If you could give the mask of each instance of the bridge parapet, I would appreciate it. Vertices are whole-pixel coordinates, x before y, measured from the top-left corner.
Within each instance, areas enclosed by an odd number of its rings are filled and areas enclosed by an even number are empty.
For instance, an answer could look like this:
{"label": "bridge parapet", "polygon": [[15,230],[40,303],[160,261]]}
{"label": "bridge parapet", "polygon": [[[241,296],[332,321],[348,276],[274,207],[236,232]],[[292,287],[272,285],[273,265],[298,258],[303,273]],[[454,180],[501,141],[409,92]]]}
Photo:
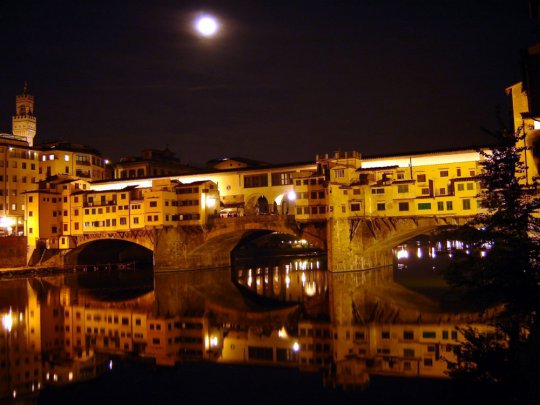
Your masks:
{"label": "bridge parapet", "polygon": [[206,238],[211,239],[217,236],[238,231],[257,230],[266,230],[299,236],[300,231],[293,217],[282,215],[249,215],[227,218],[210,218],[206,227],[207,231]]}

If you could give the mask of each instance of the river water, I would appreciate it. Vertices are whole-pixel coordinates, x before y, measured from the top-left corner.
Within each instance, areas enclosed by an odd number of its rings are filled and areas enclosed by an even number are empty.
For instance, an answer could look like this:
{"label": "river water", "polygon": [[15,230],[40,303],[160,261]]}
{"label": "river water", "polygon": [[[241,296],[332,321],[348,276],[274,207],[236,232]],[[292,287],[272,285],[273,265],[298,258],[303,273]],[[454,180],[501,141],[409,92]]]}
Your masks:
{"label": "river water", "polygon": [[466,248],[455,241],[434,242],[425,240],[396,247],[393,267],[343,273],[327,272],[325,256],[290,256],[240,262],[232,269],[154,273],[152,269],[58,275],[49,277],[4,279],[0,281],[0,311],[3,317],[0,337],[0,393],[2,398],[46,403],[62,401],[93,402],[136,402],[147,401],[213,403],[328,401],[407,402],[424,403],[417,393],[422,392],[427,403],[440,394],[449,401],[458,398],[453,386],[446,380],[447,360],[452,360],[461,337],[455,327],[485,322],[479,315],[457,310],[440,275],[441,271],[452,259],[452,250]]}

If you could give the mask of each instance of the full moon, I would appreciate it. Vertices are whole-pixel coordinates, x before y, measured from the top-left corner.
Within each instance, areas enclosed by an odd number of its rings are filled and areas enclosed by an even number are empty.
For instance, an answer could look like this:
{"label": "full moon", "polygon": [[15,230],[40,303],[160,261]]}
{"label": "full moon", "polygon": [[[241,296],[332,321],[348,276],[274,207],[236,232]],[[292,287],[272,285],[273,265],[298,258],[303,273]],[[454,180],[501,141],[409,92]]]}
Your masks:
{"label": "full moon", "polygon": [[195,22],[195,28],[199,34],[206,37],[210,37],[214,35],[218,31],[219,27],[218,22],[215,17],[209,16],[203,16],[198,18]]}

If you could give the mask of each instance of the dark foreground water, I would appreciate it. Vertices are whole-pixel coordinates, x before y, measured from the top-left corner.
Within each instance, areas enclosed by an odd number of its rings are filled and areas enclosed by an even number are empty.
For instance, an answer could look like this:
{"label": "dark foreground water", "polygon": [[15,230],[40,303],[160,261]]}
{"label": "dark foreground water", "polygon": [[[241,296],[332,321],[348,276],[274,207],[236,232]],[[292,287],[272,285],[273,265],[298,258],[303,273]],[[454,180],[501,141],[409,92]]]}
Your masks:
{"label": "dark foreground water", "polygon": [[490,395],[481,388],[457,386],[446,378],[447,360],[452,360],[461,338],[455,327],[474,323],[482,327],[484,320],[476,314],[456,311],[447,302],[443,307],[437,297],[445,290],[439,276],[440,269],[449,259],[447,249],[432,250],[412,242],[396,249],[396,266],[368,271],[337,273],[326,272],[324,257],[286,257],[239,264],[233,269],[153,274],[151,270],[74,274],[43,278],[0,280],[0,311],[2,315],[2,332],[0,336],[0,392],[3,399],[45,403],[137,403],[144,402],[187,403],[296,403],[300,402],[427,403],[471,403]]}

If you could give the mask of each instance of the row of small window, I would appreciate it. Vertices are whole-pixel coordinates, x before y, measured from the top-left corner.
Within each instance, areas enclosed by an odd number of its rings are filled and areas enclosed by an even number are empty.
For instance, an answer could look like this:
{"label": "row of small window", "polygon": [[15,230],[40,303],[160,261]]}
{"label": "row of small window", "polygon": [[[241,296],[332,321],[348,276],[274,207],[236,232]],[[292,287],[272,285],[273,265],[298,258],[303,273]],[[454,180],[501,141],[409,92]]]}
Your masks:
{"label": "row of small window", "polygon": [[[10,210],[13,211],[17,211],[17,205],[16,203],[12,203],[11,206],[8,204],[5,205],[7,210],[7,207],[11,207]],[[0,203],[0,211],[4,210],[4,204],[2,203]],[[25,207],[24,203],[23,205],[22,203],[20,209],[24,211]]]}
{"label": "row of small window", "polygon": [[[92,164],[97,166],[104,167],[105,165],[104,161],[98,158],[94,157],[90,158],[90,156],[86,155],[76,155],[76,163],[82,165],[88,165]],[[56,154],[45,154],[41,156],[41,161],[47,161],[60,160]],[[70,155],[66,154],[63,156],[63,160],[67,162],[71,160]]]}
{"label": "row of small window", "polygon": [[[142,177],[146,176],[146,172],[144,168],[140,168],[136,169],[120,170],[119,176],[123,179],[127,178],[131,178]],[[175,170],[171,170],[154,168],[149,171],[148,175],[158,176],[161,175],[173,175],[177,172]]]}
{"label": "row of small window", "polygon": [[329,329],[309,328],[300,328],[299,331],[299,336],[302,337],[306,336],[310,337],[314,336],[315,337],[321,337],[330,338],[331,334]]}
{"label": "row of small window", "polygon": [[457,190],[460,191],[464,191],[465,189],[469,191],[474,190],[474,183],[470,182],[468,183],[458,183],[457,186]]}
{"label": "row of small window", "polygon": [[[443,340],[448,340],[450,337],[453,341],[458,339],[458,332],[455,330],[443,330],[441,336]],[[422,338],[429,339],[436,339],[438,334],[434,331],[422,331]],[[410,331],[406,330],[407,331],[403,331],[403,340],[414,340],[414,331]],[[390,331],[381,331],[381,339],[390,339]],[[363,332],[360,332],[360,335],[355,335],[356,340],[364,340],[364,336]]]}
{"label": "row of small window", "polygon": [[[115,213],[117,207],[115,206],[111,206],[113,207],[105,207],[105,211],[104,212],[104,208],[94,208],[90,209],[88,208],[84,209],[84,214],[87,215],[94,215],[98,214],[99,215],[104,213]],[[123,205],[125,206],[120,205],[119,207],[118,205],[118,211],[124,210],[126,211],[130,210],[128,205]],[[79,215],[79,211],[78,209],[74,209],[74,214],[73,212],[74,217]],[[132,209],[135,209],[134,206],[132,206]],[[140,209],[140,204],[139,207]]]}
{"label": "row of small window", "polygon": [[[199,322],[174,322],[174,328],[179,329],[202,330],[203,328],[203,324]],[[168,327],[168,329],[171,330],[173,325],[172,326],[169,322]]]}
{"label": "row of small window", "polygon": [[92,314],[86,314],[86,321],[92,321],[100,322],[103,318],[103,320],[110,324],[119,324],[119,319],[121,320],[121,324],[124,325],[129,325],[129,319],[128,317],[124,317],[120,318],[118,316],[114,316],[110,315],[106,317],[105,316],[102,318],[100,314],[94,314],[92,317]]}
{"label": "row of small window", "polygon": [[[62,212],[61,211],[53,210],[52,213],[52,217],[54,217],[61,216]],[[28,215],[29,217],[33,217],[33,211],[29,210],[31,211],[28,211]],[[64,211],[64,215],[67,216],[67,211]]]}
{"label": "row of small window", "polygon": [[326,208],[325,204],[320,206],[297,206],[296,209],[296,214],[299,215],[306,215],[313,214],[311,215],[320,214],[325,214],[326,212]]}
{"label": "row of small window", "polygon": [[[168,201],[170,200],[165,200],[165,206],[198,206],[199,204],[199,200],[176,200]],[[149,207],[157,207],[158,203],[157,201],[150,201],[149,203]]]}
{"label": "row of small window", "polygon": [[295,184],[296,186],[307,185],[311,185],[322,184],[324,183],[324,179],[325,178],[321,177],[316,179],[315,178],[311,179],[299,179],[295,180]]}
{"label": "row of small window", "polygon": [[[114,227],[118,224],[116,219],[105,219],[107,220],[100,221],[84,222],[84,228],[88,228],[93,227],[93,228],[106,227]],[[123,217],[119,219],[119,224],[122,225],[127,225],[127,217]],[[133,220],[134,224],[138,224],[139,222],[139,218],[134,216]],[[75,230],[78,230],[78,223],[76,222],[74,223],[75,227]]]}
{"label": "row of small window", "polygon": [[325,192],[323,191],[313,191],[309,192],[298,192],[297,195],[297,199],[324,199],[325,197]]}
{"label": "row of small window", "polygon": [[[437,210],[440,211],[444,211],[446,205],[446,210],[449,211],[453,210],[453,202],[451,201],[446,201],[446,204],[442,201],[438,201],[440,202],[437,202]],[[418,203],[418,210],[430,210],[433,208],[432,207],[431,203]],[[462,209],[465,210],[470,210],[471,208],[471,200],[469,199],[463,199],[462,202]],[[402,211],[401,208],[401,204],[409,204],[407,203],[399,203],[400,205],[400,211]],[[479,200],[476,204],[480,204]],[[407,208],[405,211],[409,210]]]}
{"label": "row of small window", "polygon": [[[426,174],[417,174],[417,182],[422,183],[426,182],[427,181]],[[442,177],[448,177],[449,175],[449,170],[440,170],[439,172],[439,176]],[[457,168],[456,170],[456,174],[457,178],[462,176],[462,172],[461,168]],[[469,169],[469,176],[472,177],[476,175],[476,171],[473,169]],[[398,178],[399,180],[399,175]]]}
{"label": "row of small window", "polygon": [[[103,205],[110,204],[116,204],[116,202],[114,198],[111,200],[107,200],[107,196],[102,194],[99,198],[99,203]],[[98,201],[98,197],[94,198],[94,196],[88,196],[87,202],[91,204],[96,203],[97,205]],[[127,197],[126,193],[122,193],[121,192],[120,197],[121,200],[125,200]]]}
{"label": "row of small window", "polygon": [[9,195],[13,196],[17,196],[18,194],[18,190],[14,189],[10,191],[11,190],[8,190],[0,189],[0,196],[9,196]]}
{"label": "row of small window", "polygon": [[[114,331],[113,335],[113,331],[109,330],[108,335],[109,337],[118,336],[116,337],[121,336],[122,338],[126,337],[131,338],[131,333],[129,332],[122,332]],[[100,334],[102,335],[106,335],[107,331],[103,328],[93,328],[93,334],[96,335]],[[88,327],[86,329],[86,333],[88,334],[92,334],[92,328]]]}
{"label": "row of small window", "polygon": [[322,344],[316,343],[318,344],[302,344],[301,346],[301,350],[304,351],[314,351],[320,353],[329,353],[331,350],[330,344]]}
{"label": "row of small window", "polygon": [[197,187],[185,187],[181,188],[177,188],[176,190],[176,194],[198,194],[199,192],[199,188]]}
{"label": "row of small window", "polygon": [[[17,175],[13,175],[11,178],[11,179],[13,183],[17,183],[19,178],[18,177]],[[27,183],[29,182],[27,176],[22,176],[21,179],[21,183]],[[32,177],[30,181],[30,183],[35,183],[36,180],[35,177]],[[4,180],[4,176],[2,175],[0,175],[0,182],[3,182]],[[6,179],[9,179],[9,176],[6,176]]]}
{"label": "row of small window", "polygon": [[[253,175],[244,175],[244,188],[267,187],[268,185],[268,174],[257,174]],[[292,184],[292,172],[284,172],[280,173],[271,173],[271,186],[277,186],[288,185]],[[310,180],[306,179],[304,180],[296,180],[295,183],[298,186],[304,184],[304,185],[311,184],[316,184],[315,179]],[[314,183],[310,183],[311,180]]]}
{"label": "row of small window", "polygon": [[[453,210],[453,201],[448,201],[444,202],[440,201],[437,204],[437,211],[444,211],[446,206],[446,210],[449,211]],[[402,212],[410,211],[409,202],[398,202],[398,211]],[[471,210],[471,199],[462,199],[462,210]],[[418,203],[418,210],[432,210],[432,204],[428,202],[429,203]],[[386,208],[386,203],[382,202],[377,204],[377,211],[384,211]],[[481,204],[478,200],[476,204]]]}
{"label": "row of small window", "polygon": [[[21,169],[28,169],[28,165],[26,162],[22,162],[20,166]],[[8,163],[4,161],[0,161],[0,167],[9,167]],[[17,161],[12,161],[11,166],[13,168],[18,168],[18,166],[19,166]],[[30,170],[36,170],[36,165],[35,163],[31,163],[30,166]]]}

